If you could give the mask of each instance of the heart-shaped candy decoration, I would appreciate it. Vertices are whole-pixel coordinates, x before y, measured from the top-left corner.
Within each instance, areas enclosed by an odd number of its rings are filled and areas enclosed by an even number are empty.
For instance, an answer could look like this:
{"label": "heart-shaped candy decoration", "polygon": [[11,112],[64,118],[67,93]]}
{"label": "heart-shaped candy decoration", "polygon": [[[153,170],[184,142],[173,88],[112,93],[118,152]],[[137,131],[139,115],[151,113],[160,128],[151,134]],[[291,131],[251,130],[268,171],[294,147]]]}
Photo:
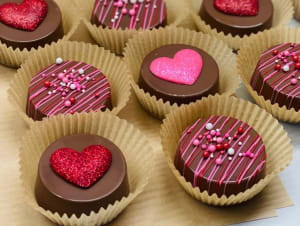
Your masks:
{"label": "heart-shaped candy decoration", "polygon": [[24,0],[21,4],[11,3],[5,3],[0,6],[0,21],[10,26],[20,29],[28,31],[34,31],[47,15],[48,7],[47,3],[43,0]]}
{"label": "heart-shaped candy decoration", "polygon": [[201,55],[197,52],[191,49],[185,49],[178,51],[175,55],[173,59],[166,57],[157,58],[151,63],[150,67],[150,71],[156,76],[161,79],[169,81],[175,83],[187,85],[193,85],[197,80],[201,72],[203,63]]}
{"label": "heart-shaped candy decoration", "polygon": [[87,188],[94,184],[98,179],[102,177],[109,168],[111,164],[112,160],[112,155],[110,151],[106,148],[100,145],[92,145],[87,147],[80,153],[70,148],[62,148],[55,151],[51,156],[50,160],[50,164],[52,168],[55,172],[66,180],[80,187]]}
{"label": "heart-shaped candy decoration", "polygon": [[214,0],[214,4],[217,9],[227,14],[239,16],[255,16],[258,14],[259,6],[259,0]]}

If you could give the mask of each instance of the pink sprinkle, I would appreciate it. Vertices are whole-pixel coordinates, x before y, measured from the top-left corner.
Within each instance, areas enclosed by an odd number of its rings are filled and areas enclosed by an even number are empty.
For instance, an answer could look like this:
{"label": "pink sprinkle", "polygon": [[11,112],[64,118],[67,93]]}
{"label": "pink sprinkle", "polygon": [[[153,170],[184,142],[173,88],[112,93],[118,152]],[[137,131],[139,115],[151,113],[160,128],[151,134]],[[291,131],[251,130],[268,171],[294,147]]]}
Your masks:
{"label": "pink sprinkle", "polygon": [[220,158],[216,159],[216,163],[217,165],[221,165],[222,164],[222,160],[223,159]]}
{"label": "pink sprinkle", "polygon": [[213,152],[217,151],[216,150],[216,146],[211,144],[211,145],[208,146],[208,151]]}
{"label": "pink sprinkle", "polygon": [[198,137],[198,139],[202,139],[204,137],[200,134]]}
{"label": "pink sprinkle", "polygon": [[47,75],[46,74],[42,74],[42,77],[46,77]]}
{"label": "pink sprinkle", "polygon": [[230,136],[227,132],[225,135],[226,139],[227,138]]}
{"label": "pink sprinkle", "polygon": [[210,133],[211,136],[215,136],[216,135],[216,131],[215,130],[211,130]]}
{"label": "pink sprinkle", "polygon": [[126,8],[123,8],[121,12],[123,13],[121,14],[127,14],[127,12],[128,12]]}
{"label": "pink sprinkle", "polygon": [[205,145],[204,143],[201,147],[202,150],[205,150],[207,147],[206,143]]}
{"label": "pink sprinkle", "polygon": [[216,132],[216,136],[219,136],[217,137],[221,136],[221,134],[218,130],[218,132]]}
{"label": "pink sprinkle", "polygon": [[117,2],[117,7],[122,7],[123,5],[122,1],[118,1],[120,2]]}
{"label": "pink sprinkle", "polygon": [[77,91],[80,91],[82,89],[78,88],[77,87]]}
{"label": "pink sprinkle", "polygon": [[81,88],[84,89],[87,87],[84,85],[82,85]]}
{"label": "pink sprinkle", "polygon": [[286,59],[284,59],[283,62],[286,63],[289,61]]}
{"label": "pink sprinkle", "polygon": [[134,9],[130,9],[129,12],[129,13],[131,16],[135,16],[136,12]]}
{"label": "pink sprinkle", "polygon": [[193,143],[195,146],[199,146],[200,145],[200,141],[197,139],[196,138],[193,142]]}
{"label": "pink sprinkle", "polygon": [[61,81],[64,77],[64,74],[63,73],[59,73],[58,76],[58,77]]}
{"label": "pink sprinkle", "polygon": [[245,157],[245,156],[248,154],[244,153],[241,155]]}
{"label": "pink sprinkle", "polygon": [[292,80],[291,78],[291,83],[292,85],[296,85],[297,83],[297,79],[293,78]]}
{"label": "pink sprinkle", "polygon": [[284,55],[287,56],[291,55],[290,54],[290,52],[286,50],[285,52],[284,50]]}
{"label": "pink sprinkle", "polygon": [[64,78],[61,80],[65,83],[67,83],[69,81],[68,78]]}
{"label": "pink sprinkle", "polygon": [[67,107],[71,106],[71,102],[68,100],[66,101],[65,102],[65,106]]}
{"label": "pink sprinkle", "polygon": [[134,6],[135,9],[139,7],[138,4],[135,3]]}
{"label": "pink sprinkle", "polygon": [[219,144],[223,142],[223,138],[219,137],[217,139],[217,143],[219,143]]}
{"label": "pink sprinkle", "polygon": [[249,157],[252,158],[254,158],[254,154],[252,153],[250,153]]}
{"label": "pink sprinkle", "polygon": [[204,136],[207,136],[209,133],[209,131],[206,131],[204,134]]}
{"label": "pink sprinkle", "polygon": [[296,56],[296,53],[294,52],[293,51],[292,56]]}
{"label": "pink sprinkle", "polygon": [[211,135],[207,135],[206,137],[208,140],[212,139],[212,136]]}
{"label": "pink sprinkle", "polygon": [[77,80],[76,78],[72,80],[74,81],[72,82],[77,82],[78,79],[79,81],[79,77]]}
{"label": "pink sprinkle", "polygon": [[66,92],[62,92],[62,96],[66,96]]}

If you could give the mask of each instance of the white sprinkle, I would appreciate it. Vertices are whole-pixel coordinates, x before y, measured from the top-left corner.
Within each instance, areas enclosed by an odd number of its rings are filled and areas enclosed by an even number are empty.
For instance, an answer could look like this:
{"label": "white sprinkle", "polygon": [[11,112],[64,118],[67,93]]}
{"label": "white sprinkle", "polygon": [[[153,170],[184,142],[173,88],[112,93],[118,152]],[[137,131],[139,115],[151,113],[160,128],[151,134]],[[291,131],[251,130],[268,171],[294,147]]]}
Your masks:
{"label": "white sprinkle", "polygon": [[233,148],[229,148],[227,152],[229,155],[234,155],[235,154],[235,150]]}
{"label": "white sprinkle", "polygon": [[76,85],[75,84],[71,84],[70,87],[70,89],[74,90],[75,88],[76,90]]}
{"label": "white sprinkle", "polygon": [[206,124],[206,129],[208,130],[212,130],[213,128],[213,124],[209,123]]}
{"label": "white sprinkle", "polygon": [[228,160],[231,161],[232,159],[232,157],[228,157]]}
{"label": "white sprinkle", "polygon": [[284,65],[282,69],[284,72],[288,72],[290,69],[289,65]]}
{"label": "white sprinkle", "polygon": [[239,157],[242,157],[242,153],[239,153]]}
{"label": "white sprinkle", "polygon": [[86,92],[85,91],[85,89],[82,89],[82,93]]}
{"label": "white sprinkle", "polygon": [[73,74],[76,70],[74,69],[72,69]]}
{"label": "white sprinkle", "polygon": [[66,69],[62,72],[66,73],[68,71]]}
{"label": "white sprinkle", "polygon": [[119,18],[118,15],[114,15],[116,16],[113,18],[117,20]]}
{"label": "white sprinkle", "polygon": [[84,74],[85,71],[83,69],[80,69],[78,70],[79,74],[82,74],[80,75]]}
{"label": "white sprinkle", "polygon": [[299,75],[298,80],[300,80],[300,76]]}
{"label": "white sprinkle", "polygon": [[143,3],[145,1],[143,0],[137,0],[141,3]]}
{"label": "white sprinkle", "polygon": [[130,3],[135,4],[137,0],[130,0]]}
{"label": "white sprinkle", "polygon": [[50,95],[53,93],[50,91],[47,93]]}
{"label": "white sprinkle", "polygon": [[214,136],[213,141],[217,141],[217,138],[215,137]]}
{"label": "white sprinkle", "polygon": [[214,158],[214,155],[212,154],[211,153],[210,158]]}
{"label": "white sprinkle", "polygon": [[56,93],[56,90],[53,90],[52,93]]}
{"label": "white sprinkle", "polygon": [[275,63],[278,63],[279,62],[278,58],[276,61],[275,59]]}
{"label": "white sprinkle", "polygon": [[84,79],[89,80],[90,80],[90,76],[89,78],[88,76]]}
{"label": "white sprinkle", "polygon": [[219,130],[221,129],[216,129],[217,132],[221,131]]}
{"label": "white sprinkle", "polygon": [[111,19],[111,21],[113,24],[115,20],[113,19]]}
{"label": "white sprinkle", "polygon": [[56,59],[56,64],[60,65],[61,63],[62,65],[63,59],[59,57],[57,58]]}
{"label": "white sprinkle", "polygon": [[242,146],[242,142],[241,141],[237,144],[240,146]]}
{"label": "white sprinkle", "polygon": [[229,137],[228,136],[228,140],[231,140],[233,138]]}
{"label": "white sprinkle", "polygon": [[156,9],[157,7],[157,5],[154,5],[153,8]]}

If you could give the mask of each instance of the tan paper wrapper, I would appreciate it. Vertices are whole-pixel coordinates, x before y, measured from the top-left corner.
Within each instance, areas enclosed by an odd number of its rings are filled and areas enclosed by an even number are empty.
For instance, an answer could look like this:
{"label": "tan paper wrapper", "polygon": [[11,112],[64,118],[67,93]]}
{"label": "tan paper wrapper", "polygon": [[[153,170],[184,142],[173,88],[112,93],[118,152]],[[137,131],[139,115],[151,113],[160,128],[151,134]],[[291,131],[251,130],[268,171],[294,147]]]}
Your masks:
{"label": "tan paper wrapper", "polygon": [[132,76],[132,86],[142,106],[154,116],[160,119],[164,118],[166,114],[179,107],[176,103],[171,105],[170,102],[165,102],[161,99],[157,100],[156,96],[152,96],[139,87],[137,83],[140,75],[140,69],[144,58],[152,51],[161,46],[169,44],[185,44],[197,47],[204,50],[212,56],[216,61],[219,67],[220,74],[219,83],[219,93],[226,95],[233,95],[239,84],[239,80],[236,69],[236,58],[232,51],[224,42],[205,34],[181,28],[168,27],[170,28],[161,29],[153,31],[149,31],[139,34],[129,41],[124,51],[124,62],[128,65],[129,71]]}
{"label": "tan paper wrapper", "polygon": [[[189,0],[193,2],[191,4],[193,8],[191,10],[192,16],[196,25],[198,29],[199,30],[212,35],[224,41],[232,48],[236,50],[238,50],[241,46],[243,41],[244,41],[249,37],[253,36],[253,34],[249,36],[250,35],[244,35],[243,37],[237,36],[239,35],[233,36],[230,34],[225,35],[223,32],[219,32],[215,29],[212,29],[210,25],[209,25],[204,21],[203,21],[199,15],[200,8],[202,3],[202,0]],[[292,0],[272,0],[274,8],[273,19],[273,24],[272,28],[277,27],[281,25],[286,25],[290,20],[293,17],[294,11]]]}
{"label": "tan paper wrapper", "polygon": [[295,11],[294,18],[298,20],[300,20],[300,0],[293,0],[294,7]]}
{"label": "tan paper wrapper", "polygon": [[[277,216],[277,209],[289,206],[293,204],[278,176],[259,194],[251,200],[245,203],[230,207],[222,208],[215,208],[202,203],[192,197],[183,190],[170,170],[161,148],[159,132],[160,130],[160,121],[154,119],[143,110],[133,95],[129,102],[120,114],[121,118],[126,119],[132,123],[146,135],[153,148],[153,154],[156,158],[153,164],[153,169],[150,180],[143,193],[138,196],[110,225],[116,226],[133,225],[131,226],[140,225],[148,226],[159,225],[170,225],[174,226],[191,225],[225,225],[259,219]],[[20,137],[22,137],[26,131],[26,126],[11,103],[7,99],[7,90],[12,79],[15,70],[0,65],[0,101],[1,105],[0,112],[0,157],[1,161],[0,180],[4,183],[0,183],[0,225],[11,226],[19,225],[26,226],[33,226],[37,225],[48,226],[54,226],[55,224],[43,215],[29,207],[24,201],[24,193],[21,185],[19,171],[18,158]]]}
{"label": "tan paper wrapper", "polygon": [[[127,29],[113,29],[98,27],[96,25],[92,25],[90,22],[95,0],[76,0],[74,2],[79,13],[81,13],[84,22],[89,31],[90,34],[97,43],[105,48],[110,50],[115,53],[121,55],[124,48],[128,40],[141,30],[137,30],[135,29],[131,30]],[[182,26],[191,27],[193,23],[188,17],[188,8],[185,1],[175,0],[166,0],[167,16],[167,25]]]}
{"label": "tan paper wrapper", "polygon": [[[163,150],[167,159],[168,164],[176,178],[184,189],[188,193],[196,199],[211,205],[223,206],[236,204],[244,202],[252,198],[264,189],[271,181],[277,175],[289,165],[292,159],[292,148],[291,141],[287,133],[279,123],[269,114],[258,106],[246,101],[234,97],[230,97],[215,95],[217,96],[210,96],[188,106],[181,107],[167,116],[163,123],[161,131]],[[217,194],[209,195],[207,191],[202,191],[197,187],[193,187],[191,183],[186,181],[185,179],[174,166],[174,160],[179,140],[184,130],[199,118],[206,118],[211,115],[215,115],[230,116],[241,120],[254,128],[262,138],[266,148],[267,159],[265,177],[256,184],[247,190],[236,195],[218,197]]]}
{"label": "tan paper wrapper", "polygon": [[[34,124],[22,139],[20,153],[20,169],[21,179],[28,204],[55,223],[62,225],[89,225],[93,224],[101,225],[109,222],[122,212],[132,201],[136,197],[143,191],[148,182],[149,176],[151,174],[153,162],[148,159],[153,159],[151,147],[144,135],[132,125],[125,121],[108,113],[92,113],[88,114],[77,114],[72,117],[71,115],[64,117],[65,116],[52,117],[39,123]],[[37,175],[39,161],[42,154],[47,147],[58,139],[67,135],[73,135],[75,134],[91,134],[101,136],[108,139],[118,146],[123,153],[126,159],[130,189],[130,193],[128,197],[123,197],[120,201],[116,201],[113,205],[110,204],[106,209],[102,208],[97,212],[92,212],[88,215],[82,214],[78,219],[74,214],[71,218],[66,215],[61,216],[57,213],[53,213],[38,206],[35,196],[35,183]]]}
{"label": "tan paper wrapper", "polygon": [[106,76],[109,81],[111,88],[113,106],[112,113],[116,115],[126,104],[130,95],[130,78],[127,72],[127,68],[121,59],[108,51],[95,45],[76,42],[67,41],[51,45],[37,51],[31,55],[21,67],[13,78],[9,91],[9,98],[17,108],[20,115],[28,125],[34,123],[33,119],[27,116],[26,110],[28,86],[32,77],[37,73],[54,62],[57,57],[62,57],[63,60],[74,60],[90,64],[101,70]]}
{"label": "tan paper wrapper", "polygon": [[261,33],[248,39],[244,44],[239,52],[237,62],[237,66],[239,74],[241,77],[244,84],[253,98],[255,99],[256,103],[269,112],[275,117],[280,120],[289,122],[294,123],[300,123],[300,111],[296,111],[294,108],[288,110],[285,106],[280,108],[278,104],[271,104],[270,100],[265,100],[263,96],[259,96],[257,92],[251,87],[250,82],[254,71],[261,54],[265,51],[273,46],[286,42],[300,43],[300,30],[296,28],[290,28],[280,27],[275,29]]}
{"label": "tan paper wrapper", "polygon": [[[80,21],[78,17],[76,16],[74,7],[73,0],[55,0],[59,7],[62,13],[62,15],[63,27],[65,35],[62,40],[68,40],[72,35],[75,31]],[[30,53],[37,51],[37,50],[33,48],[30,50],[25,49],[23,50],[18,49],[20,48],[14,49],[11,47],[9,47],[5,44],[0,42],[0,63],[6,65],[10,67],[18,67],[25,61],[29,54]],[[41,48],[43,47],[39,47],[39,49]]]}

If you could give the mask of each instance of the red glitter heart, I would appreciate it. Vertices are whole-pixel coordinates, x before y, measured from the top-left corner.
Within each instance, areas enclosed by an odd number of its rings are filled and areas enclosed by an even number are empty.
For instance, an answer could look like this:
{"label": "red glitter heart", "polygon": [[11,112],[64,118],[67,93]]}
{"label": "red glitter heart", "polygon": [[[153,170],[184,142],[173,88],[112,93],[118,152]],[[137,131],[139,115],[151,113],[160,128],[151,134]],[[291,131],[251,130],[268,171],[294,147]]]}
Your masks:
{"label": "red glitter heart", "polygon": [[214,4],[217,9],[227,14],[229,14],[239,16],[256,16],[258,13],[259,5],[258,0],[214,0]]}
{"label": "red glitter heart", "polygon": [[110,151],[106,148],[102,146],[98,145],[92,145],[87,147],[80,153],[70,148],[62,148],[57,150],[51,155],[50,162],[51,166],[55,172],[66,180],[80,187],[87,188],[94,184],[98,179],[102,177],[109,168],[111,164],[112,160],[112,155]]}
{"label": "red glitter heart", "polygon": [[20,29],[28,31],[34,31],[47,15],[48,7],[47,3],[43,0],[24,0],[21,4],[11,3],[5,3],[0,6],[0,21],[10,26]]}

